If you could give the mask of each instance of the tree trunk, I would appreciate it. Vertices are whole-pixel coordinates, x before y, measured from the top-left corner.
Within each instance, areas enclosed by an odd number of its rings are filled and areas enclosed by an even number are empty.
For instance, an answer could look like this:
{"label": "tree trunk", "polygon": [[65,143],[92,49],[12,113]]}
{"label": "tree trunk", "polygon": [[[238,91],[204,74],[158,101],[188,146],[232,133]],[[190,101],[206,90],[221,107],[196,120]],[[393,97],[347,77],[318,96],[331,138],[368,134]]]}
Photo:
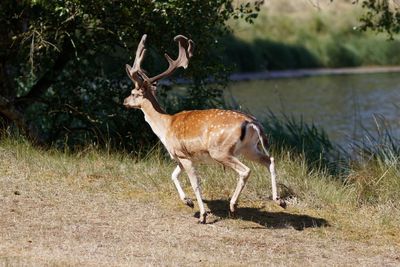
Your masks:
{"label": "tree trunk", "polygon": [[73,55],[73,48],[70,40],[65,40],[63,44],[61,52],[53,64],[37,81],[26,95],[20,97],[16,97],[16,90],[13,85],[9,80],[9,78],[4,61],[0,63],[0,114],[10,123],[4,127],[7,127],[13,124],[21,131],[21,133],[34,142],[39,142],[39,135],[33,126],[28,124],[25,113],[28,107],[39,100],[60,74]]}
{"label": "tree trunk", "polygon": [[6,127],[10,126],[14,122],[16,126],[25,136],[34,141],[39,139],[38,138],[32,129],[30,129],[22,112],[21,112],[15,107],[14,103],[10,101],[6,98],[0,95],[0,113],[2,117],[6,118],[6,122],[5,120],[6,125],[1,126]]}
{"label": "tree trunk", "polygon": [[7,71],[7,65],[3,57],[0,62],[0,113],[2,118],[4,119],[1,127],[7,128],[10,124],[15,123],[17,127],[24,131],[27,129],[24,117],[17,109],[14,104],[14,100],[15,98],[16,92],[11,83]]}

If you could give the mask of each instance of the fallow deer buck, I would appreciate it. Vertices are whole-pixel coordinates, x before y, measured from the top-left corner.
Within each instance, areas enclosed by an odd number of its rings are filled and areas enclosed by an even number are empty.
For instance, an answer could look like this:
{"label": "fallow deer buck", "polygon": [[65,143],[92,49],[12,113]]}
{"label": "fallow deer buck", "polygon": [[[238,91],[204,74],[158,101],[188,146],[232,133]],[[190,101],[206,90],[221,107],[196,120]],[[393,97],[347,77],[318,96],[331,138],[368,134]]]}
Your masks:
{"label": "fallow deer buck", "polygon": [[176,60],[173,60],[165,53],[169,66],[167,70],[153,77],[148,77],[146,73],[141,67],[146,51],[145,47],[146,35],[143,35],[137,49],[133,66],[126,65],[127,74],[134,83],[134,87],[130,95],[124,101],[124,106],[128,108],[134,108],[143,110],[145,119],[166,148],[171,156],[178,164],[172,174],[172,179],[183,202],[190,207],[194,207],[192,200],[186,196],[178,180],[182,170],[186,170],[197,200],[200,211],[200,223],[206,223],[206,212],[202,198],[198,175],[195,169],[196,163],[211,159],[233,169],[240,175],[235,191],[230,201],[230,211],[234,214],[239,196],[245,185],[250,174],[250,169],[237,158],[239,155],[268,167],[271,175],[272,189],[272,199],[279,202],[277,192],[274,159],[268,155],[266,148],[267,140],[260,123],[253,117],[237,111],[223,110],[216,109],[183,111],[174,115],[167,114],[160,106],[156,98],[156,82],[171,75],[177,68],[182,67],[186,69],[193,52],[194,42],[181,35],[175,36],[174,41],[178,42],[179,54]]}

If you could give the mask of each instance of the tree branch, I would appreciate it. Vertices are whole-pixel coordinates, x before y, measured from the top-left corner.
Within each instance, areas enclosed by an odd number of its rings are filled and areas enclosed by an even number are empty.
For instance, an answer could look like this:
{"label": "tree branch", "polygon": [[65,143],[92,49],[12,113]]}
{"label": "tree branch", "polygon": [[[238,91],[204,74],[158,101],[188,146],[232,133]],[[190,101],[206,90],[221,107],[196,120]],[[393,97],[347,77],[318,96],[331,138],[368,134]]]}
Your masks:
{"label": "tree branch", "polygon": [[32,86],[30,90],[27,94],[16,99],[18,103],[22,102],[24,107],[28,102],[33,102],[40,98],[54,82],[56,78],[63,70],[65,66],[70,60],[72,57],[74,49],[69,39],[65,38],[61,51],[61,52],[55,61],[51,69],[47,70],[37,82]]}

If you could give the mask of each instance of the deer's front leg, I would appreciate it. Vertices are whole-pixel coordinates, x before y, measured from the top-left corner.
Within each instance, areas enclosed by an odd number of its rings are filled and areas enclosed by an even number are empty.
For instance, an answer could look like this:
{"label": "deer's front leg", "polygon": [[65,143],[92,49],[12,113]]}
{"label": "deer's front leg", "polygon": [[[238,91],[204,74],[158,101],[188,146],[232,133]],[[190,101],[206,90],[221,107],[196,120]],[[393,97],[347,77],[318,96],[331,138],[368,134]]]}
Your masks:
{"label": "deer's front leg", "polygon": [[187,205],[192,208],[194,207],[194,204],[192,200],[186,196],[184,192],[178,179],[178,178],[182,171],[182,169],[180,165],[178,165],[173,172],[171,176],[172,179],[179,194],[181,200]]}
{"label": "deer's front leg", "polygon": [[202,199],[201,190],[198,177],[196,173],[195,169],[193,165],[193,162],[187,159],[180,159],[180,162],[187,173],[192,187],[194,191],[198,204],[200,211],[200,215],[199,222],[203,224],[207,223],[206,222],[206,213],[203,201]]}

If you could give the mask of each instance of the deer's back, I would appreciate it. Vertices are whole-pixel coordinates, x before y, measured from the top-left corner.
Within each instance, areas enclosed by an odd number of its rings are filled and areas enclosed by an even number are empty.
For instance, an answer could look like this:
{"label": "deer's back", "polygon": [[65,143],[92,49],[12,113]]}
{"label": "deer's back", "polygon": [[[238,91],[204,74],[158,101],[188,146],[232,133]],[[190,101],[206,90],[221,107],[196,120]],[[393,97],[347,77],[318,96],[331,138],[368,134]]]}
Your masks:
{"label": "deer's back", "polygon": [[255,121],[253,117],[243,113],[235,111],[225,110],[211,109],[209,110],[195,110],[182,112],[172,115],[170,131],[166,136],[172,141],[173,149],[172,154],[180,157],[184,157],[188,156],[201,159],[209,157],[213,150],[218,148],[219,152],[228,152],[233,149],[238,142],[238,137],[243,135],[244,128],[247,123]]}

